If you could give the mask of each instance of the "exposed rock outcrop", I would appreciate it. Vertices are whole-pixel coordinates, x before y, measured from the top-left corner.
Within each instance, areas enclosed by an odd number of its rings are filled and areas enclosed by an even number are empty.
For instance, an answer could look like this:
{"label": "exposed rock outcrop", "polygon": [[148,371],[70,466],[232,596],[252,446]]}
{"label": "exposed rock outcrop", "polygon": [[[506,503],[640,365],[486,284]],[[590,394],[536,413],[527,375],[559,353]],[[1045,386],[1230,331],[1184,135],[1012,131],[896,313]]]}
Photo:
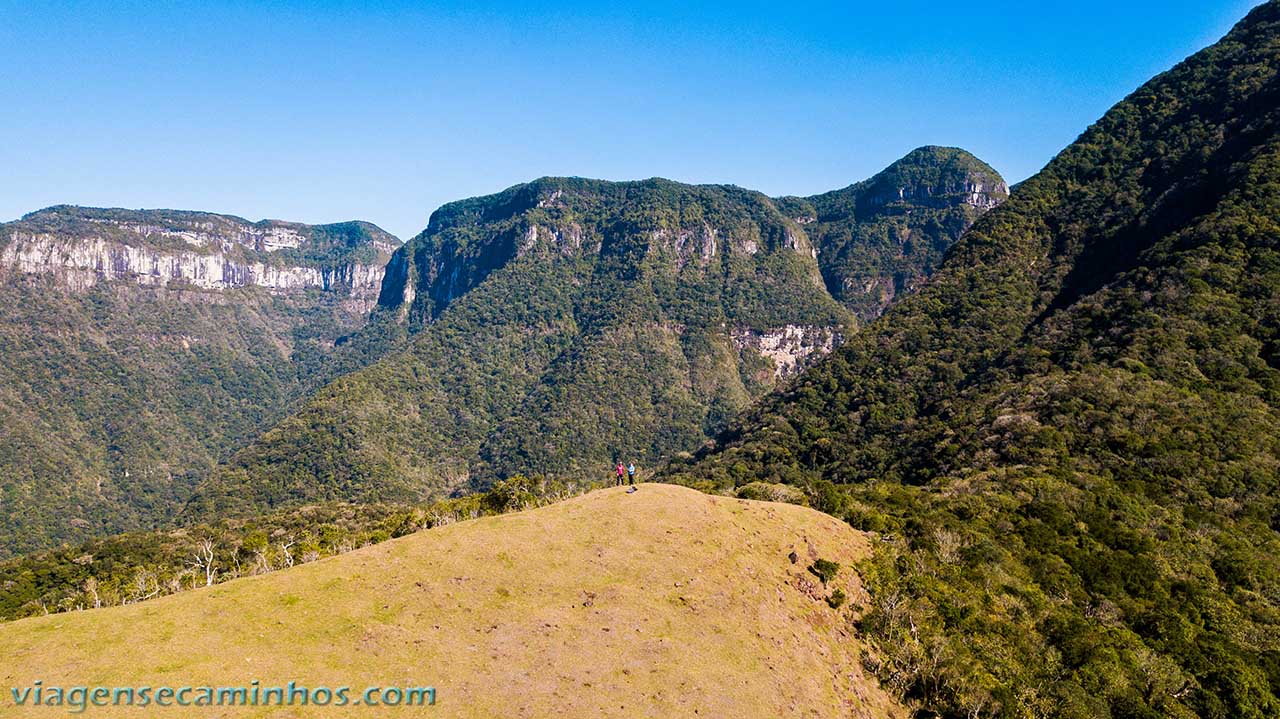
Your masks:
{"label": "exposed rock outcrop", "polygon": [[763,332],[744,327],[736,328],[731,332],[735,347],[740,351],[751,349],[773,362],[775,377],[779,379],[795,375],[822,357],[828,354],[841,343],[843,336],[840,328],[790,325]]}
{"label": "exposed rock outcrop", "polygon": [[23,273],[50,275],[64,288],[79,292],[103,281],[124,280],[150,286],[182,285],[207,290],[255,286],[282,293],[314,289],[339,293],[354,301],[356,311],[366,312],[377,299],[387,259],[401,245],[396,238],[365,222],[316,226],[270,221],[254,223],[235,217],[192,212],[95,209],[61,206],[33,213],[14,223],[0,226],[0,267]]}

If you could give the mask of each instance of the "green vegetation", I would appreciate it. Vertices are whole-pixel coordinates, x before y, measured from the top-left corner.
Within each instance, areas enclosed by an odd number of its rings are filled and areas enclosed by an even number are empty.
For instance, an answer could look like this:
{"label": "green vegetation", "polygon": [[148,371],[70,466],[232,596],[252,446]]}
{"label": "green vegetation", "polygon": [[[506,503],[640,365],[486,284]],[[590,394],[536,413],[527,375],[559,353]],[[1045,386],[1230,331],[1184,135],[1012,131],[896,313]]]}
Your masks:
{"label": "green vegetation", "polygon": [[753,482],[738,488],[736,494],[738,498],[762,501],[781,502],[804,505],[808,504],[807,497],[803,491],[795,487],[779,483]]}
{"label": "green vegetation", "polygon": [[[380,301],[383,314],[398,317],[412,338],[405,349],[327,386],[298,411],[241,452],[198,491],[186,512],[191,520],[329,500],[411,502],[483,489],[495,479],[519,473],[603,477],[618,458],[650,466],[677,452],[696,449],[740,411],[779,383],[780,367],[759,348],[764,339],[800,327],[782,350],[816,357],[854,327],[855,317],[826,291],[814,248],[801,215],[786,215],[806,200],[778,200],[732,186],[690,186],[663,180],[617,183],[570,178],[546,178],[489,196],[452,203],[435,212],[426,231],[392,257]],[[920,194],[920,205],[897,200],[865,215],[879,222],[913,223],[967,202],[963,184],[983,172],[981,163],[960,151],[926,148],[913,154],[871,182],[821,198],[823,237],[839,235],[842,257],[884,233],[857,234],[864,213],[826,211],[839,198],[869,198],[899,180],[908,184],[897,195]],[[910,253],[893,261],[916,277],[930,270],[930,253]],[[933,195],[914,189],[932,183],[941,190]],[[964,223],[951,223],[949,237],[958,237]],[[945,245],[945,231],[930,242]]]}
{"label": "green vegetation", "polygon": [[832,581],[837,575],[840,568],[839,564],[828,560],[819,558],[813,564],[809,566],[808,571],[820,579],[824,587]]}
{"label": "green vegetation", "polygon": [[885,682],[925,710],[949,717],[1266,717],[1280,715],[1280,309],[1280,1],[1260,6],[1223,41],[1155,79],[1122,102],[963,237],[926,288],[891,309],[830,359],[752,411],[703,456],[671,467],[670,478],[704,488],[731,488],[755,482],[785,482],[806,490],[810,503],[882,537],[875,559],[861,568],[873,601],[860,626],[877,647],[869,661]]}
{"label": "green vegetation", "polygon": [[[187,286],[145,287],[124,278],[83,288],[55,273],[26,274],[0,268],[0,445],[0,557],[111,533],[149,528],[176,515],[197,482],[228,456],[286,413],[300,398],[338,372],[361,365],[399,340],[398,324],[380,320],[336,349],[333,345],[366,321],[343,293],[309,289],[276,295],[256,287],[209,291]],[[110,224],[109,220],[182,230],[227,231],[218,224],[236,219],[207,214],[52,208],[0,227],[0,246],[12,241],[14,233],[47,233],[71,247],[89,237],[109,237],[113,242],[196,245],[160,234],[144,235]],[[309,228],[321,239],[296,251],[328,252],[336,263],[373,251],[371,243],[390,237],[361,223]],[[339,245],[352,255],[331,255]],[[183,222],[166,226],[172,213]]]}
{"label": "green vegetation", "polygon": [[821,249],[818,259],[829,292],[864,320],[875,319],[899,296],[918,289],[937,267],[948,249],[983,213],[1007,199],[1009,187],[993,168],[969,153],[956,148],[920,147],[872,178],[846,188],[807,198],[782,198],[778,204],[789,216],[801,218],[814,245]]}

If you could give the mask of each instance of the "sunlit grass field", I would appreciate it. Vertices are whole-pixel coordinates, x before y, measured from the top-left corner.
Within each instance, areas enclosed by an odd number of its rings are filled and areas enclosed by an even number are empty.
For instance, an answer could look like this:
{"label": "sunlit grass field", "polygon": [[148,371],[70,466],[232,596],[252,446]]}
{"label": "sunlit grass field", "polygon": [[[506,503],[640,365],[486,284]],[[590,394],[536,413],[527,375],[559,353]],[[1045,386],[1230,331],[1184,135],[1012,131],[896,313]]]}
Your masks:
{"label": "sunlit grass field", "polygon": [[[541,509],[453,524],[284,571],[123,607],[28,619],[0,626],[0,716],[65,716],[66,707],[17,708],[9,689],[42,681],[45,686],[250,686],[350,686],[353,702],[368,685],[436,688],[436,705],[424,707],[89,707],[83,717],[158,716],[710,717],[897,717],[889,699],[864,675],[849,620],[863,596],[850,565],[870,548],[866,538],[832,517],[798,506],[713,497],[675,486],[644,484],[634,494],[611,488]],[[805,568],[818,556],[843,566],[827,589]],[[822,600],[838,587],[850,596],[850,603],[836,610]]]}

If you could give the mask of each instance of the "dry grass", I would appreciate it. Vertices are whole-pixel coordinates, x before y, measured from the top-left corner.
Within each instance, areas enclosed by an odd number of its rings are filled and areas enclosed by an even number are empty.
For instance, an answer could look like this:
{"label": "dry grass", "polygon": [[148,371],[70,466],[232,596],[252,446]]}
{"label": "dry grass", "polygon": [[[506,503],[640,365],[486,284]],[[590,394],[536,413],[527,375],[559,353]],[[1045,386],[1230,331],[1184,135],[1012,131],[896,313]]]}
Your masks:
{"label": "dry grass", "polygon": [[[29,619],[0,626],[0,716],[64,716],[65,709],[16,709],[7,689],[42,679],[46,685],[244,685],[257,678],[264,685],[431,685],[438,691],[435,707],[410,709],[304,708],[91,708],[83,716],[258,716],[611,717],[882,717],[902,714],[860,669],[857,641],[848,633],[848,607],[836,612],[818,597],[804,568],[816,555],[848,566],[868,549],[864,537],[833,518],[801,507],[710,497],[680,487],[645,484],[633,495],[614,488],[532,511],[459,523],[284,571],[124,607]],[[835,582],[858,604],[863,594],[847,568]],[[793,548],[802,558],[793,566],[786,557]]]}

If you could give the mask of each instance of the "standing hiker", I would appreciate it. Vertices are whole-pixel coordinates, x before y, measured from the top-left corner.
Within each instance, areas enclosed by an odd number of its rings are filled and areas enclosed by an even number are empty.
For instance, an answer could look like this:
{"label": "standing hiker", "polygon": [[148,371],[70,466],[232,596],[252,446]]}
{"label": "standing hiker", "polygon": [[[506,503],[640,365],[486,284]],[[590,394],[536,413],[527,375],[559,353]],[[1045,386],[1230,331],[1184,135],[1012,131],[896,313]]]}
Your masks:
{"label": "standing hiker", "polygon": [[633,462],[628,464],[627,471],[630,485],[635,485],[636,468]]}
{"label": "standing hiker", "polygon": [[620,460],[616,467],[616,486],[623,486],[624,471],[624,467]]}

